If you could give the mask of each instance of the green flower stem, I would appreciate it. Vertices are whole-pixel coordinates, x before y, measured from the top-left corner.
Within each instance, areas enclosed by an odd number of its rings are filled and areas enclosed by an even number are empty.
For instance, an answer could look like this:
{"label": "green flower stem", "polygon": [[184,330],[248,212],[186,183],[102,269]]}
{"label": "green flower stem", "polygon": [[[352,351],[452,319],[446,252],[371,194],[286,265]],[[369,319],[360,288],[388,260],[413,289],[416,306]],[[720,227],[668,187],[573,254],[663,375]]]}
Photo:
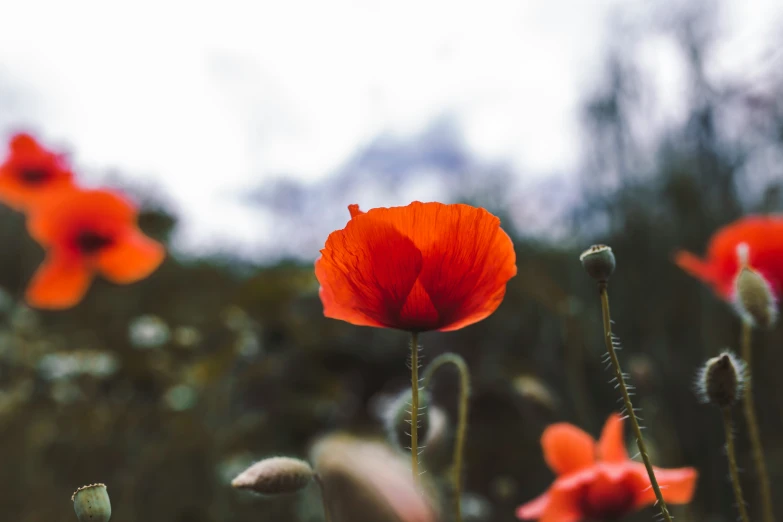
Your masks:
{"label": "green flower stem", "polygon": [[739,473],[736,461],[733,427],[733,420],[730,406],[723,409],[723,418],[726,440],[727,457],[729,466],[731,479],[735,497],[738,506],[741,522],[750,522],[750,520],[744,499],[740,482]]}
{"label": "green flower stem", "polygon": [[[749,438],[751,444],[752,454],[761,496],[764,522],[775,522],[774,514],[769,480],[754,403],[752,387],[753,382],[752,375],[745,380],[745,389],[743,395],[743,410],[747,426]],[[742,357],[750,369],[752,364],[752,325],[743,319],[742,326],[741,347]]]}
{"label": "green flower stem", "polygon": [[414,480],[418,481],[419,474],[418,469],[418,424],[419,402],[419,381],[418,372],[419,368],[418,353],[418,332],[412,332],[411,335],[411,433],[411,449],[412,469]]}
{"label": "green flower stem", "polygon": [[458,423],[452,463],[454,498],[455,522],[462,522],[461,503],[461,490],[464,446],[467,428],[467,422],[469,405],[470,383],[470,374],[466,363],[462,357],[453,353],[447,353],[436,357],[424,371],[424,386],[428,387],[432,377],[436,370],[446,364],[452,364],[458,369],[460,380],[460,392],[458,412]]}
{"label": "green flower stem", "polygon": [[666,522],[673,522],[656,478],[633,406],[613,341],[607,284],[605,281],[600,281],[599,287],[602,309],[604,334],[606,347],[614,368],[616,380],[621,391],[623,400],[640,453],[651,482],[652,487],[657,499],[657,504]]}

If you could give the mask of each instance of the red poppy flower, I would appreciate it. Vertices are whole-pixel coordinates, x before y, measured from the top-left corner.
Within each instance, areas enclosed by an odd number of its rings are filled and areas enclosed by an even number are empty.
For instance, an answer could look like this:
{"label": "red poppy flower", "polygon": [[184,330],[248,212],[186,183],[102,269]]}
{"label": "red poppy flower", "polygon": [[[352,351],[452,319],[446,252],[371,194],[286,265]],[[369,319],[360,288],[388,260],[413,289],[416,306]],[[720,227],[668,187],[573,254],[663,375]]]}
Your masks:
{"label": "red poppy flower", "polygon": [[349,206],[351,217],[345,228],[330,234],[315,266],[325,316],[360,325],[395,328],[415,332],[433,330],[447,331],[461,328],[484,319],[497,309],[504,297],[507,281],[516,274],[515,255],[511,239],[500,227],[500,220],[485,210],[462,204],[450,204],[414,202],[404,207],[378,208],[365,212],[360,211],[358,205]]}
{"label": "red poppy flower", "polygon": [[677,265],[694,277],[711,286],[717,295],[728,301],[733,300],[734,283],[740,268],[740,261],[737,248],[744,243],[748,251],[748,265],[762,275],[769,283],[775,295],[780,296],[783,291],[783,216],[748,216],[726,226],[715,233],[710,241],[706,261],[686,251],[681,251],[676,254],[675,261]]}
{"label": "red poppy flower", "polygon": [[0,200],[14,208],[22,210],[33,205],[42,198],[59,192],[73,188],[73,176],[62,157],[45,149],[31,136],[27,134],[17,134],[10,140],[8,157],[0,166]]}
{"label": "red poppy flower", "polygon": [[136,226],[137,208],[119,193],[102,190],[80,190],[48,200],[31,213],[28,222],[28,231],[47,251],[46,259],[34,276],[27,291],[27,300],[32,306],[55,309],[68,308],[78,303],[86,292],[96,272],[117,284],[128,284],[147,277],[161,264],[165,254],[162,245],[144,235]]}
{"label": "red poppy flower", "polygon": [[[517,515],[519,519],[546,522],[576,522],[584,520],[609,520],[619,518],[643,507],[654,504],[656,500],[649,477],[643,464],[629,459],[624,442],[622,417],[615,414],[609,418],[597,443],[590,435],[570,424],[560,423],[549,426],[544,432],[541,440],[545,458],[550,468],[557,474],[557,478],[546,493],[518,508]],[[655,475],[667,503],[682,504],[690,502],[694,493],[697,476],[696,470],[692,468],[666,469],[655,468]]]}

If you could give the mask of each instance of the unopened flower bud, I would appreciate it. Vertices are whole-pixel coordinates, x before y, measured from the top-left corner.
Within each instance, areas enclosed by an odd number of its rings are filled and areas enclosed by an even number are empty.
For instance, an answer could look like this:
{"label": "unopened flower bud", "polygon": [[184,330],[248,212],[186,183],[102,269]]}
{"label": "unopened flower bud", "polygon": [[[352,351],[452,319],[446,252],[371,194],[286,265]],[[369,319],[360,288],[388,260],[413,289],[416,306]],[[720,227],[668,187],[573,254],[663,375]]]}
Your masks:
{"label": "unopened flower bud", "polygon": [[580,254],[580,260],[588,275],[599,282],[606,282],[614,272],[616,265],[615,257],[610,247],[605,245],[594,245]]}
{"label": "unopened flower bud", "polygon": [[80,488],[72,495],[72,500],[77,517],[80,522],[109,522],[111,515],[111,505],[105,484],[95,483],[97,484],[87,485]]}
{"label": "unopened flower bud", "polygon": [[703,402],[713,404],[723,408],[732,406],[740,399],[744,386],[746,367],[745,363],[729,351],[725,351],[718,356],[708,360],[699,373],[697,384],[698,393]]}
{"label": "unopened flower bud", "polygon": [[312,460],[326,492],[332,520],[342,522],[434,522],[442,519],[438,515],[435,501],[437,493],[430,472],[414,479],[408,459],[383,443],[359,439],[343,434],[332,434],[318,441],[311,450]]}
{"label": "unopened flower bud", "polygon": [[[394,444],[403,449],[411,449],[412,407],[412,392],[408,389],[399,394],[392,404],[386,418],[386,426],[389,439]],[[429,410],[429,394],[424,390],[419,390],[419,406],[417,420],[417,438],[420,443],[426,439],[430,425]]]}
{"label": "unopened flower bud", "polygon": [[307,486],[313,479],[315,474],[310,464],[302,460],[286,457],[273,457],[261,461],[254,464],[234,478],[231,484],[234,488],[250,490],[263,495],[279,495],[297,492]]}
{"label": "unopened flower bud", "polygon": [[763,328],[770,328],[775,322],[777,318],[777,304],[769,282],[758,272],[744,265],[736,279],[735,284],[736,305],[741,315],[753,324]]}

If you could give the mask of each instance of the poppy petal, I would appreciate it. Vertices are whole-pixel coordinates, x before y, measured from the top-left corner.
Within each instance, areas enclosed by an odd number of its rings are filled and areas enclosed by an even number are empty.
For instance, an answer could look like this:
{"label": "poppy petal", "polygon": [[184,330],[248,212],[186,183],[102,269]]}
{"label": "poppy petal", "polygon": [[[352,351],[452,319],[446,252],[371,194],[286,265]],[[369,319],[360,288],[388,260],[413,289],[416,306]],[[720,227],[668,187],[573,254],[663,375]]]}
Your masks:
{"label": "poppy petal", "polygon": [[546,462],[556,474],[561,475],[572,473],[589,467],[595,463],[595,441],[590,435],[573,425],[566,423],[557,423],[546,428],[541,438],[541,442]]}
{"label": "poppy petal", "polygon": [[678,251],[675,256],[675,264],[691,276],[705,283],[710,284],[715,280],[716,273],[714,267],[708,262],[687,251]]}
{"label": "poppy petal", "polygon": [[627,460],[625,462],[612,464],[600,463],[594,467],[595,474],[593,479],[585,489],[581,504],[587,517],[604,520],[621,518],[635,509],[636,491],[634,478],[635,462]]}
{"label": "poppy petal", "polygon": [[417,279],[399,314],[401,323],[416,326],[410,329],[422,331],[433,329],[440,324],[440,316],[438,311],[433,304],[420,279]]}
{"label": "poppy petal", "polygon": [[595,468],[586,468],[580,472],[556,480],[549,491],[549,500],[538,522],[577,522],[585,519],[582,507],[586,487],[595,480]]}
{"label": "poppy petal", "polygon": [[373,217],[368,213],[357,213],[344,228],[330,234],[316,264],[316,276],[320,284],[325,316],[361,325],[379,325],[401,329],[418,330],[421,326],[416,323],[407,323],[400,320],[400,313],[408,298],[421,271],[422,255],[410,239],[401,234],[393,225]]}
{"label": "poppy petal", "polygon": [[159,267],[165,257],[165,250],[161,244],[145,235],[137,229],[120,237],[116,243],[98,254],[97,266],[103,275],[110,281],[117,284],[128,284],[138,281],[147,277]]}
{"label": "poppy petal", "polygon": [[59,192],[73,188],[73,175],[70,171],[64,158],[44,148],[31,136],[27,134],[16,134],[9,142],[7,158],[0,165],[0,200],[12,207],[23,211],[38,205],[44,200]]}
{"label": "poppy petal", "polygon": [[483,209],[461,204],[448,205],[435,202],[423,203],[416,201],[406,207],[370,209],[366,214],[390,223],[405,236],[410,238],[423,255],[423,266],[419,278],[439,316],[438,330],[443,331],[455,330],[482,320],[494,312],[503,300],[508,280],[516,274],[516,257],[511,239],[500,227],[500,219]]}
{"label": "poppy petal", "polygon": [[86,266],[78,261],[54,255],[46,259],[38,269],[31,281],[26,292],[26,301],[33,307],[44,309],[65,309],[76,305],[84,296],[91,282],[93,275]]}
{"label": "poppy petal", "polygon": [[137,209],[122,193],[106,190],[73,190],[60,192],[56,197],[49,198],[46,204],[35,208],[30,214],[27,224],[30,235],[44,246],[68,241],[73,228],[86,226],[97,229],[109,236],[113,236],[120,231],[124,231],[129,225],[136,222]]}
{"label": "poppy petal", "polygon": [[548,506],[550,502],[550,495],[548,491],[538,497],[518,507],[516,513],[517,518],[524,520],[535,520],[540,519]]}
{"label": "poppy petal", "polygon": [[[338,304],[332,289],[334,285],[324,285],[322,284],[319,289],[319,296],[322,302],[324,309],[324,316],[338,318],[351,324],[361,326],[365,326],[384,327],[385,325],[376,320],[369,317],[362,312],[356,309]],[[315,264],[315,274],[318,281],[326,281],[329,276],[329,272],[325,268],[326,264],[317,260]]]}
{"label": "poppy petal", "polygon": [[628,460],[628,454],[626,449],[623,429],[624,425],[623,419],[619,414],[614,414],[607,420],[597,445],[598,459],[607,462],[622,462]]}
{"label": "poppy petal", "polygon": [[[672,504],[685,504],[691,501],[695,492],[698,473],[694,468],[686,468],[668,469],[654,468],[655,475],[665,501]],[[651,486],[649,477],[643,464],[635,462],[635,486],[637,490],[635,506],[638,508],[655,503],[657,499]]]}
{"label": "poppy petal", "polygon": [[19,208],[26,194],[24,188],[19,186],[19,183],[15,181],[11,175],[6,174],[4,168],[0,167],[0,200],[13,208]]}

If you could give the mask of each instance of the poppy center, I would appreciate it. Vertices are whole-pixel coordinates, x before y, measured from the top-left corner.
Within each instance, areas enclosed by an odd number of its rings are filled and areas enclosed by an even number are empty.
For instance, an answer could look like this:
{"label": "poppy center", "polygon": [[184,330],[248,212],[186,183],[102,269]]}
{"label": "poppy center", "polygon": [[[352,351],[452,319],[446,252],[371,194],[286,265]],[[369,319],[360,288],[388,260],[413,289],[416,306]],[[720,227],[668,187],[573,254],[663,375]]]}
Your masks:
{"label": "poppy center", "polygon": [[582,500],[581,510],[587,520],[615,520],[623,517],[632,511],[635,503],[635,496],[633,490],[622,485],[624,484],[618,484],[616,488],[609,494],[593,495],[588,489],[588,493]]}
{"label": "poppy center", "polygon": [[75,238],[75,247],[84,255],[94,254],[114,243],[113,237],[90,230],[85,230],[78,233]]}
{"label": "poppy center", "polygon": [[28,168],[23,168],[19,170],[19,175],[23,182],[30,185],[39,185],[47,181],[51,177],[51,173],[48,169],[39,167],[32,167]]}

